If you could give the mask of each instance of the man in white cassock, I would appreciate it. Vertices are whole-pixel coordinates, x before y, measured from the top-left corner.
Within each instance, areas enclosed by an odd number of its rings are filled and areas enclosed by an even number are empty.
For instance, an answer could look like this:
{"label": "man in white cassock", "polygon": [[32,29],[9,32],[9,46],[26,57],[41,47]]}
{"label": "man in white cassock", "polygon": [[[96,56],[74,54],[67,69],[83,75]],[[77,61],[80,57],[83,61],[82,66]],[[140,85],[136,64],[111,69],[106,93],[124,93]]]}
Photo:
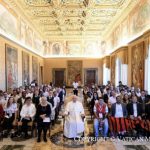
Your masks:
{"label": "man in white cassock", "polygon": [[85,118],[84,109],[82,103],[78,101],[78,97],[74,95],[74,97],[73,95],[71,101],[66,104],[64,115],[65,116],[64,131],[64,136],[68,138],[74,138],[79,137],[83,134],[84,130],[84,116]]}

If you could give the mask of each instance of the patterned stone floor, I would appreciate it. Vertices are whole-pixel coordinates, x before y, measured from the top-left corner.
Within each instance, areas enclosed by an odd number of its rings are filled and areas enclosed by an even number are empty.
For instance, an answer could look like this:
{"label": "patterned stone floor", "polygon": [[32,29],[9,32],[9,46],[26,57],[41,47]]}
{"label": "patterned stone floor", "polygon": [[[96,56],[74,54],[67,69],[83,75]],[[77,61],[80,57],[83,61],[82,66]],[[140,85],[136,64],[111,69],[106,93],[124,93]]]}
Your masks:
{"label": "patterned stone floor", "polygon": [[[35,138],[30,139],[25,141],[19,142],[12,141],[10,138],[5,138],[1,141],[0,142],[0,150],[76,150],[74,149],[79,150],[150,150],[150,142],[130,142],[116,141],[108,140],[106,141],[100,140],[94,144],[89,146],[86,144],[77,148],[72,148],[64,146],[62,145],[64,144],[56,144],[54,143],[49,139],[47,143],[45,143],[42,141],[41,143],[37,143]],[[85,108],[86,117],[85,128],[85,137],[86,137],[91,133],[93,133],[93,122],[90,120],[90,116],[89,112],[87,108]],[[54,129],[50,132],[52,136],[57,133],[63,130],[63,120],[61,119],[60,118],[57,124],[56,124]],[[80,90],[80,97],[82,97],[82,93]],[[70,93],[70,91],[67,92]]]}

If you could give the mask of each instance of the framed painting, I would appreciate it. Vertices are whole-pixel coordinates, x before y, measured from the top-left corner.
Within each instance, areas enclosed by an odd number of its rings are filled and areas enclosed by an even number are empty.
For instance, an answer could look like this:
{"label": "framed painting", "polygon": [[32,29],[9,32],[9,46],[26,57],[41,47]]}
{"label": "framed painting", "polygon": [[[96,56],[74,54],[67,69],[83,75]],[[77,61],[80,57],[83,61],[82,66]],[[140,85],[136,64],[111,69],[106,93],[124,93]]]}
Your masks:
{"label": "framed painting", "polygon": [[23,85],[29,85],[30,83],[30,71],[29,67],[30,61],[29,54],[25,52],[22,52],[22,79]]}
{"label": "framed painting", "polygon": [[39,76],[38,67],[39,69],[38,58],[34,56],[33,56],[32,57],[32,81],[35,80],[39,81],[38,80]]}
{"label": "framed painting", "polygon": [[18,86],[18,53],[17,49],[7,44],[5,45],[6,49],[5,47],[6,55],[5,54],[6,58],[5,61],[6,59],[6,89],[10,89],[17,88]]}
{"label": "framed painting", "polygon": [[68,86],[72,86],[72,83],[76,80],[80,85],[82,82],[82,61],[68,61],[68,69],[67,67],[68,71],[68,76],[67,79],[68,77],[67,83],[68,81]]}

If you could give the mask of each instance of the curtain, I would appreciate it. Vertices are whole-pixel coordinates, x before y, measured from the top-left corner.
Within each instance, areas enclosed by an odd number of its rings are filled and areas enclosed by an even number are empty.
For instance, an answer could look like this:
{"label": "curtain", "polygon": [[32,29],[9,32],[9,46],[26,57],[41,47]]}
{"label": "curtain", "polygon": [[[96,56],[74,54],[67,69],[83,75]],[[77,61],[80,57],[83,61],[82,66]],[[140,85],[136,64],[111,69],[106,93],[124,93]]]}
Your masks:
{"label": "curtain", "polygon": [[124,85],[127,85],[128,75],[128,65],[126,64],[121,64],[121,80]]}
{"label": "curtain", "polygon": [[109,82],[110,80],[110,69],[106,67],[106,64],[103,64],[103,85],[106,85],[108,80]]}
{"label": "curtain", "polygon": [[145,90],[147,90],[150,95],[150,37],[148,37],[146,43],[146,52],[145,67],[145,88],[144,86]]}

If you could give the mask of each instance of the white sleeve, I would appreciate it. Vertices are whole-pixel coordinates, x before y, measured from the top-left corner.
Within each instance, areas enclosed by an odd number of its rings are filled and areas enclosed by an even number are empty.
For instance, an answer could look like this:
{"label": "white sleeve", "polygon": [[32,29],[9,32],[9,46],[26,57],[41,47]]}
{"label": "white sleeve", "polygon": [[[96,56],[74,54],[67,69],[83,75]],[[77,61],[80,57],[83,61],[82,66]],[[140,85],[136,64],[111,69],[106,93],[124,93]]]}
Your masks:
{"label": "white sleeve", "polygon": [[105,111],[107,114],[108,112],[108,106],[106,106]]}
{"label": "white sleeve", "polygon": [[65,110],[64,114],[67,115],[68,115],[69,111],[69,103],[68,103],[65,108]]}
{"label": "white sleeve", "polygon": [[53,109],[55,109],[57,106],[57,102],[54,97],[54,105]]}
{"label": "white sleeve", "polygon": [[85,114],[84,111],[84,109],[82,103],[81,104],[81,114]]}
{"label": "white sleeve", "polygon": [[20,115],[23,119],[25,117],[25,113],[24,108],[25,110],[24,106],[23,106],[20,113]]}
{"label": "white sleeve", "polygon": [[93,111],[96,112],[96,106],[94,106]]}
{"label": "white sleeve", "polygon": [[36,110],[34,103],[32,106],[32,112],[30,116],[32,118],[35,116]]}
{"label": "white sleeve", "polygon": [[15,112],[18,111],[17,104],[15,102],[14,108]]}

